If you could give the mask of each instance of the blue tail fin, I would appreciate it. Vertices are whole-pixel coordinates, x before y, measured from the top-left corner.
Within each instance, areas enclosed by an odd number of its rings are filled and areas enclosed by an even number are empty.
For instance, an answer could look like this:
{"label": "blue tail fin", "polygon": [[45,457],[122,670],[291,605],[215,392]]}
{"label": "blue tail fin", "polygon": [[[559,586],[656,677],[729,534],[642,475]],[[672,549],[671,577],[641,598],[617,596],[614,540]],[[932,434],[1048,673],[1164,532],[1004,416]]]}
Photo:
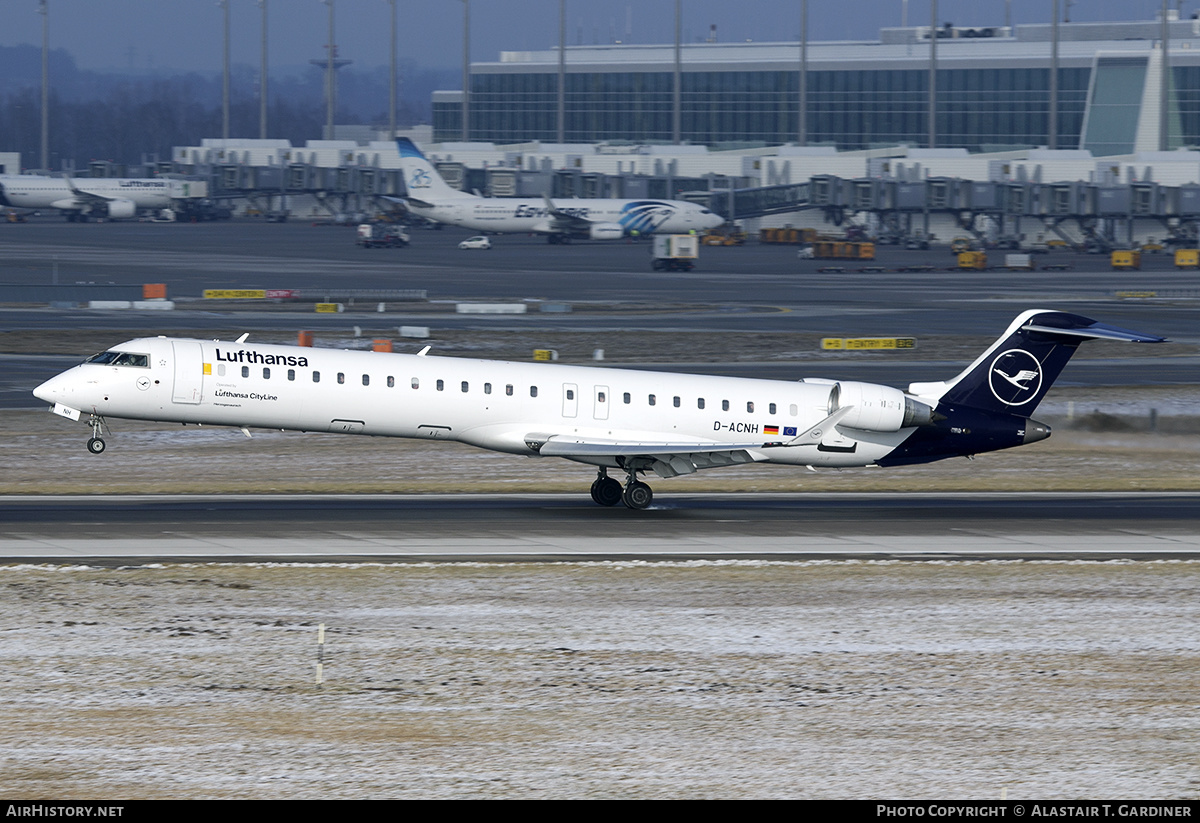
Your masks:
{"label": "blue tail fin", "polygon": [[1002,337],[953,380],[937,383],[913,383],[908,391],[918,396],[937,400],[939,404],[969,407],[982,410],[1008,413],[1029,417],[1063,369],[1081,342],[1091,339],[1105,339],[1132,342],[1163,342],[1164,338],[1116,328],[1079,315],[1055,311],[1031,310],[1019,315]]}

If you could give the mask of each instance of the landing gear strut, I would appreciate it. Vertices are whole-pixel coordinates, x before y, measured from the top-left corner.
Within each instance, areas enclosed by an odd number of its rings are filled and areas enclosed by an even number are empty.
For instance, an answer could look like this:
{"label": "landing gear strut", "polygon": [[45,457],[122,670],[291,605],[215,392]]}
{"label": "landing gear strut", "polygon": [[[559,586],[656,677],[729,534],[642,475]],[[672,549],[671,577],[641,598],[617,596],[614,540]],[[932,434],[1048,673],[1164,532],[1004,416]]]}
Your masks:
{"label": "landing gear strut", "polygon": [[101,437],[104,420],[100,415],[92,414],[89,420],[92,430],[92,436],[87,442],[87,448],[90,453],[99,455],[104,452],[106,447],[105,441]]}

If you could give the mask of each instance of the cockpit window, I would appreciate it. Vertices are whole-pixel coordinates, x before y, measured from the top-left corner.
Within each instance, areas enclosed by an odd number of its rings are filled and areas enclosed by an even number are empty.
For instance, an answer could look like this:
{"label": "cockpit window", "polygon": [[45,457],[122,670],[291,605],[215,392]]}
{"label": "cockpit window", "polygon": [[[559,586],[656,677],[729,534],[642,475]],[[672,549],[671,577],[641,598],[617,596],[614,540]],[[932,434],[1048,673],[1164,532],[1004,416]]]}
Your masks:
{"label": "cockpit window", "polygon": [[85,362],[97,364],[109,364],[117,366],[149,367],[148,355],[114,351],[106,351],[89,358]]}

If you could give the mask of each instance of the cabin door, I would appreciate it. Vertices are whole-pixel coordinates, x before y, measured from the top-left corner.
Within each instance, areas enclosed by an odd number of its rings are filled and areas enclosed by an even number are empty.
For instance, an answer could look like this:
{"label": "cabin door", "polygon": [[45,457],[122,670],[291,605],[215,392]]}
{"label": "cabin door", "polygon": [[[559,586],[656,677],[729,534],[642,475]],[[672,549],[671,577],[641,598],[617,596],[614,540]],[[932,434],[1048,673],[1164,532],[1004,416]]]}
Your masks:
{"label": "cabin door", "polygon": [[172,341],[174,364],[174,373],[173,402],[180,404],[200,404],[202,397],[204,369],[202,346],[198,341]]}

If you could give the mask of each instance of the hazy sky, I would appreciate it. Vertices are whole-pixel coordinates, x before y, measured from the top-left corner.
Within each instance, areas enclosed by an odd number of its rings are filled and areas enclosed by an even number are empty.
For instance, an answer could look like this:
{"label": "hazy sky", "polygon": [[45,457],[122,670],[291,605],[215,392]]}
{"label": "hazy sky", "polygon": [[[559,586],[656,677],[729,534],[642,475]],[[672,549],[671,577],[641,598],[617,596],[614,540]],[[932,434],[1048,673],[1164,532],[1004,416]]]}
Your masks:
{"label": "hazy sky", "polygon": [[[222,13],[217,0],[49,0],[51,47],[69,50],[82,68],[220,70],[222,55]],[[495,60],[501,50],[537,50],[557,44],[559,0],[471,0],[471,59],[478,61]],[[672,42],[675,0],[567,0],[567,44],[624,41],[636,43]],[[720,41],[796,39],[799,31],[799,0],[683,0],[685,42],[704,38],[715,23]],[[462,58],[463,0],[399,0],[399,56],[427,67],[458,67]],[[928,24],[931,4],[925,0],[809,0],[811,39],[875,39],[880,26],[898,26],[905,6],[912,26]],[[269,0],[269,64],[289,67],[323,57],[328,29],[328,6],[321,0]],[[388,0],[335,0],[336,39],[340,54],[362,68],[388,64],[390,50]],[[41,44],[42,18],[36,0],[0,0],[0,45]],[[257,0],[231,0],[232,61],[258,66],[261,16]],[[1075,0],[1069,11],[1072,21],[1152,19],[1162,0]],[[940,0],[939,18],[963,25],[1003,25],[1005,0]],[[1048,22],[1052,0],[1011,0],[1013,23]],[[1200,6],[1200,0],[1189,0],[1182,9],[1186,18]]]}

